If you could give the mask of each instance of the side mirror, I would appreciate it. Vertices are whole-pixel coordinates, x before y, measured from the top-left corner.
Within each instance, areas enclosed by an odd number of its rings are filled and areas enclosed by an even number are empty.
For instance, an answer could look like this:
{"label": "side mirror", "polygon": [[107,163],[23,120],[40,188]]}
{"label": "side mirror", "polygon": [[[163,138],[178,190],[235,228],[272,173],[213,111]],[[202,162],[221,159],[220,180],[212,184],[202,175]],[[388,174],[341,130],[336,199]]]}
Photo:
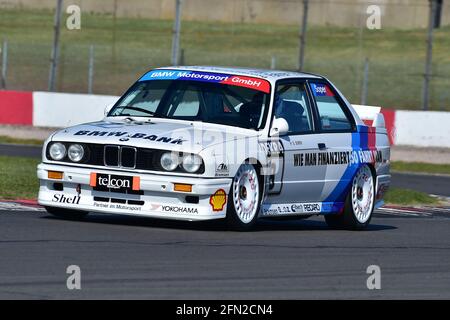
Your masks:
{"label": "side mirror", "polygon": [[114,104],[110,104],[106,106],[104,110],[104,116],[106,117],[111,110],[113,108]]}
{"label": "side mirror", "polygon": [[289,130],[289,126],[287,121],[283,118],[274,118],[270,132],[270,136],[282,136],[287,134]]}

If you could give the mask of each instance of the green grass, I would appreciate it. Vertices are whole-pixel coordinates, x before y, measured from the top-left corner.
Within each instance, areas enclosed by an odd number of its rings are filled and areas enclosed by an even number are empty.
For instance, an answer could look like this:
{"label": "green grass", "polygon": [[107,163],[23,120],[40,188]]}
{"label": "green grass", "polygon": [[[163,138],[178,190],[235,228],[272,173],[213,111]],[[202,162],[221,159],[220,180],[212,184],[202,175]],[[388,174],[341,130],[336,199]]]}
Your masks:
{"label": "green grass", "polygon": [[385,195],[384,200],[387,204],[412,205],[422,205],[426,204],[427,205],[438,204],[439,200],[425,193],[412,190],[408,189],[396,188],[390,188]]}
{"label": "green grass", "polygon": [[16,157],[0,156],[0,199],[36,199],[37,197],[39,186],[38,180],[36,174],[36,169],[37,165],[40,161],[39,159],[35,159],[20,157]]}
{"label": "green grass", "polygon": [[437,174],[450,174],[450,164],[434,164],[417,162],[413,162],[393,161],[391,164],[391,170],[395,171],[408,172],[426,173]]}
{"label": "green grass", "polygon": [[[370,60],[368,104],[379,105],[390,108],[416,109],[420,107],[424,67],[426,29],[404,30],[387,29],[373,30],[353,28],[319,27],[309,26],[307,36],[306,71],[323,74],[330,78],[353,103],[360,102],[360,96],[364,61],[366,57]],[[172,21],[153,20],[141,18],[114,18],[110,15],[91,14],[83,12],[81,30],[69,31],[64,28],[65,16],[61,36],[61,51],[57,90],[71,92],[87,92],[88,51],[91,44],[95,45],[94,93],[120,95],[143,73],[150,68],[170,64]],[[277,68],[293,70],[297,67],[298,43],[298,26],[182,21],[181,46],[184,50],[185,64],[206,64],[266,68],[270,66],[271,57],[276,56]],[[53,12],[45,10],[21,10],[1,9],[0,14],[0,39],[5,38],[9,40],[10,58],[8,72],[8,86],[13,89],[30,90],[46,90],[47,86],[52,37]],[[450,27],[435,30],[434,63],[434,75],[431,85],[431,107],[435,110],[450,110],[450,54]]]}
{"label": "green grass", "polygon": [[15,138],[7,136],[4,136],[0,135],[0,143],[12,144],[16,144],[31,145],[42,146],[44,141],[36,139],[25,139]]}

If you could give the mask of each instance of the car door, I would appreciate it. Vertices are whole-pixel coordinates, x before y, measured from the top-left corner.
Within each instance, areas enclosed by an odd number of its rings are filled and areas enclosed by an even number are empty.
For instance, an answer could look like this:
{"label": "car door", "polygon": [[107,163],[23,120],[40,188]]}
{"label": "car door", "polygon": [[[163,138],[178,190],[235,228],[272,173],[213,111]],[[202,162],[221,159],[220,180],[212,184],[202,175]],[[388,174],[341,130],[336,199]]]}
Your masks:
{"label": "car door", "polygon": [[326,172],[326,167],[314,165],[319,151],[319,147],[315,133],[315,123],[313,113],[313,104],[311,94],[306,81],[302,79],[277,82],[273,112],[274,118],[284,118],[290,127],[286,135],[278,137],[283,149],[283,156],[284,162],[282,174],[275,175],[275,181],[267,199],[266,212],[281,214],[290,214],[301,213],[301,206],[293,206],[293,204],[308,203],[315,203],[319,201],[322,194]]}
{"label": "car door", "polygon": [[315,142],[320,145],[320,150],[317,156],[316,168],[320,168],[320,175],[324,179],[322,191],[318,200],[323,203],[322,212],[327,211],[337,211],[342,207],[345,197],[349,190],[350,182],[354,175],[357,164],[353,163],[352,159],[354,155],[353,151],[358,149],[360,143],[359,136],[356,132],[356,125],[351,113],[342,98],[332,85],[324,80],[312,80],[308,82],[312,94],[316,117],[316,125]]}

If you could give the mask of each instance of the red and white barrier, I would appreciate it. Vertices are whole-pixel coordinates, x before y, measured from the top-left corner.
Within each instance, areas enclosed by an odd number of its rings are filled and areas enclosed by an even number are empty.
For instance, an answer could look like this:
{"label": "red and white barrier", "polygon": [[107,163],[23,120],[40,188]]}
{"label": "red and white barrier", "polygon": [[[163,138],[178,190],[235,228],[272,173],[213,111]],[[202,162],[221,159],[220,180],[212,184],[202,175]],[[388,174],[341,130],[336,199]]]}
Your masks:
{"label": "red and white barrier", "polygon": [[395,142],[398,145],[408,145],[422,147],[443,147],[450,148],[450,112],[424,111],[414,111],[400,110],[395,112],[395,129],[396,127]]}
{"label": "red and white barrier", "polygon": [[[0,91],[0,124],[29,125],[40,127],[64,127],[98,120],[103,118],[105,107],[116,102],[119,97],[115,96],[81,94],[38,92]],[[354,105],[358,112],[367,115],[363,118],[373,119],[374,114],[380,112],[384,115],[385,121],[391,144],[400,145],[408,145],[422,147],[443,147],[450,148],[450,112],[420,111],[406,111]],[[370,126],[372,121],[366,121]]]}
{"label": "red and white barrier", "polygon": [[63,93],[37,92],[33,92],[33,126],[44,127],[65,127],[98,120],[104,118],[104,110],[106,106],[115,103],[119,97],[102,95],[77,94]]}
{"label": "red and white barrier", "polygon": [[32,117],[33,111],[33,103],[32,92],[12,91],[0,91],[0,124],[27,125],[33,125],[33,121]]}
{"label": "red and white barrier", "polygon": [[61,93],[39,92],[0,91],[0,124],[19,125],[27,125],[39,127],[64,127],[102,119],[104,115],[105,106],[115,103],[119,97],[113,96],[79,94]]}

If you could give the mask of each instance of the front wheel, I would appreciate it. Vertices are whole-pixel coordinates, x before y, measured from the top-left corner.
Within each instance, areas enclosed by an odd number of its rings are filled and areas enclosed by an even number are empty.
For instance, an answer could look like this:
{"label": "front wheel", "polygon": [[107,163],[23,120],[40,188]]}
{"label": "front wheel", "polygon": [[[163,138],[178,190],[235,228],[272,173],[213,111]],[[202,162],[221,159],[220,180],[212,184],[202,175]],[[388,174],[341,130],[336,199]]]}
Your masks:
{"label": "front wheel", "polygon": [[88,213],[88,212],[81,211],[68,209],[64,209],[55,207],[45,207],[46,211],[54,216],[65,219],[70,220],[80,220],[84,218]]}
{"label": "front wheel", "polygon": [[228,200],[226,220],[231,228],[235,230],[247,230],[251,228],[255,225],[260,207],[261,193],[261,188],[259,179],[256,168],[252,165],[248,163],[244,163],[238,170],[233,180]]}
{"label": "front wheel", "polygon": [[352,181],[351,189],[346,198],[343,212],[339,214],[335,214],[325,215],[325,219],[328,225],[333,228],[342,228],[354,230],[360,230],[364,229],[369,225],[372,215],[374,207],[375,198],[374,177],[370,168],[366,165],[363,165],[357,172]]}

